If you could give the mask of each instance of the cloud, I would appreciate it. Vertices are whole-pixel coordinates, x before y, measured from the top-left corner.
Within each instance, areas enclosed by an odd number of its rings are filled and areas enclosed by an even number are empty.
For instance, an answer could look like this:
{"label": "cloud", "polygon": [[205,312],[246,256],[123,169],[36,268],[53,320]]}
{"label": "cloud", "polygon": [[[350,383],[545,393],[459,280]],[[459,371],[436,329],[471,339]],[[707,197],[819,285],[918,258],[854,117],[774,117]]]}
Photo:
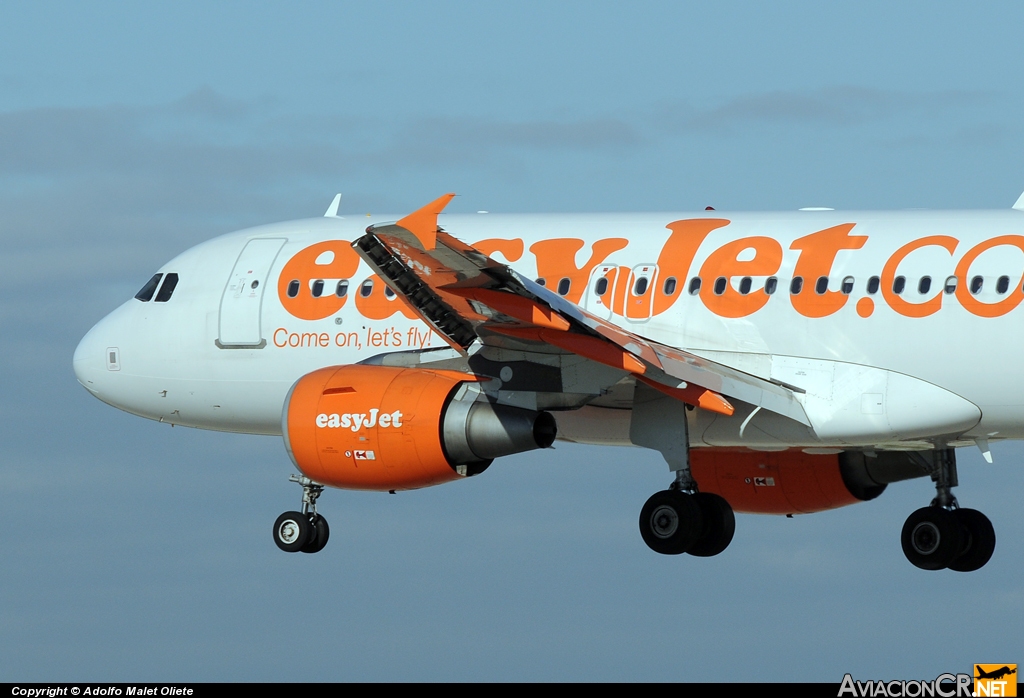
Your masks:
{"label": "cloud", "polygon": [[693,132],[723,130],[752,125],[815,125],[841,127],[914,114],[944,112],[991,103],[995,98],[994,93],[977,90],[895,91],[846,85],[826,87],[810,91],[791,91],[779,90],[735,97],[717,106],[700,108],[688,104],[666,105],[658,110],[655,120],[663,129],[675,132]]}
{"label": "cloud", "polygon": [[933,150],[953,146],[973,150],[989,150],[1004,147],[1015,134],[1009,126],[992,123],[977,123],[931,133],[918,132],[881,140],[880,146],[897,150]]}
{"label": "cloud", "polygon": [[[9,295],[26,288],[38,292],[55,278],[66,284],[97,278],[140,281],[154,264],[221,232],[275,220],[293,219],[322,212],[333,192],[361,187],[372,192],[395,192],[394,180],[414,172],[429,180],[514,168],[536,167],[550,153],[604,153],[633,147],[641,141],[638,132],[624,121],[609,118],[515,120],[486,117],[407,116],[391,114],[296,114],[272,100],[241,101],[204,88],[164,104],[34,108],[0,112],[0,238],[6,249],[0,260],[0,290]],[[0,313],[9,322],[25,317],[16,304]]]}
{"label": "cloud", "polygon": [[405,127],[400,133],[399,140],[405,142],[458,144],[479,148],[527,148],[588,149],[637,145],[641,139],[634,128],[622,120],[614,119],[597,119],[566,122],[544,121],[515,122],[460,118],[429,118],[419,120]]}
{"label": "cloud", "polygon": [[343,115],[311,117],[279,116],[272,102],[254,104],[226,99],[207,87],[168,104],[144,107],[111,106],[72,108],[43,108],[0,113],[0,177],[48,179],[72,176],[152,176],[173,181],[208,180],[267,184],[299,177],[315,177],[347,171],[424,165],[423,153],[430,153],[431,163],[484,161],[497,150],[586,150],[633,145],[640,141],[637,133],[626,123],[616,119],[515,121],[497,120],[486,117],[458,118],[426,116],[409,119],[384,115],[373,119]]}

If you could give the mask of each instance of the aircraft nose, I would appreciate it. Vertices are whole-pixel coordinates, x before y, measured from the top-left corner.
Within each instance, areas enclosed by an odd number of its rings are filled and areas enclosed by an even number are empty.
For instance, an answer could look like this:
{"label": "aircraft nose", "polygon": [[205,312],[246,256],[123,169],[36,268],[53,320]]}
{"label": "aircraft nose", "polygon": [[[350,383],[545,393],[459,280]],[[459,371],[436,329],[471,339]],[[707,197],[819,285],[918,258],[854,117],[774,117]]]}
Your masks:
{"label": "aircraft nose", "polygon": [[99,393],[99,385],[101,376],[107,369],[104,356],[106,347],[100,335],[99,324],[89,330],[79,343],[74,353],[73,362],[73,368],[77,379],[86,389],[95,394]]}
{"label": "aircraft nose", "polygon": [[112,377],[120,370],[120,350],[117,339],[118,335],[116,317],[119,311],[115,311],[104,318],[88,331],[76,347],[73,358],[73,367],[77,380],[91,393],[108,402],[111,396],[105,394],[109,392]]}

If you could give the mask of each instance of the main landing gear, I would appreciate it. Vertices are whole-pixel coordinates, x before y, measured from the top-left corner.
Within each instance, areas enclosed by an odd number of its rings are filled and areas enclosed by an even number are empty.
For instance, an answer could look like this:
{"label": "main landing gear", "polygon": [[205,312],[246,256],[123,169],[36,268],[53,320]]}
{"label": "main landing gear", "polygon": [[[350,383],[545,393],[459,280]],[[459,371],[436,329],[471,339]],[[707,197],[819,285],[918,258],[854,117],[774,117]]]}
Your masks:
{"label": "main landing gear", "polygon": [[276,545],[285,552],[317,553],[324,548],[329,539],[329,527],[325,518],[316,512],[316,502],[324,487],[303,476],[292,475],[289,481],[299,483],[303,488],[302,511],[291,511],[281,514],[274,523],[273,535]]}
{"label": "main landing gear", "polygon": [[661,554],[674,555],[685,553],[701,557],[709,557],[721,553],[731,543],[735,530],[735,518],[732,508],[725,499],[715,494],[699,492],[690,470],[687,407],[682,403],[637,380],[634,392],[634,401],[630,429],[630,440],[636,445],[659,451],[676,477],[670,488],[650,497],[640,512],[639,527],[642,538],[651,549]]}
{"label": "main landing gear", "polygon": [[919,509],[911,514],[904,525],[901,537],[902,548],[908,560],[916,567],[927,570],[949,569],[964,572],[977,570],[986,564],[993,554],[996,539],[992,524],[986,516],[977,510],[960,508],[950,489],[958,484],[954,448],[934,450],[934,461],[927,464],[931,470],[937,493],[930,506]]}
{"label": "main landing gear", "polygon": [[668,555],[687,553],[700,557],[714,556],[724,551],[731,541],[735,531],[735,518],[732,508],[725,499],[715,494],[698,492],[688,468],[675,471],[676,479],[669,489],[656,493],[648,499],[641,511],[639,525],[642,538],[653,551]]}

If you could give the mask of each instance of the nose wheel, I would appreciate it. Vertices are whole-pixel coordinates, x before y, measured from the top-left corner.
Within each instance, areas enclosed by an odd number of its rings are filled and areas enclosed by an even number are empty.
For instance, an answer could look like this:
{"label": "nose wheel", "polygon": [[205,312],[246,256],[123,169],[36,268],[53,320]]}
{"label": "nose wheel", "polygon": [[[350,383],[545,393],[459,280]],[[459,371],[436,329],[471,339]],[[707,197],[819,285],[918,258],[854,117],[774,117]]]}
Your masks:
{"label": "nose wheel", "polygon": [[316,501],[322,492],[324,487],[306,477],[292,475],[290,481],[299,483],[303,488],[303,498],[302,511],[291,511],[281,514],[274,523],[273,536],[275,544],[283,551],[290,552],[316,553],[323,549],[328,542],[330,531],[327,520],[316,512]]}

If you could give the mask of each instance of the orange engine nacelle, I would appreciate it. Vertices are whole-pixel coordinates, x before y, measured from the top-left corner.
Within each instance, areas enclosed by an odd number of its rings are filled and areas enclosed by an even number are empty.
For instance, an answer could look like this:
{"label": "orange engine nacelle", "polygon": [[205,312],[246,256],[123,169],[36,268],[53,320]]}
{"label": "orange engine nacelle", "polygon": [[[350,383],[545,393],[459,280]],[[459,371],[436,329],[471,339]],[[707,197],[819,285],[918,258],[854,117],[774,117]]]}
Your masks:
{"label": "orange engine nacelle", "polygon": [[811,513],[840,507],[877,497],[885,487],[887,481],[879,482],[868,477],[862,462],[847,458],[848,454],[814,455],[798,451],[762,452],[698,448],[691,451],[691,471],[701,491],[718,494],[727,500],[736,512],[767,514],[794,514]]}
{"label": "orange engine nacelle", "polygon": [[430,486],[482,472],[495,457],[550,446],[555,437],[555,423],[551,414],[492,404],[484,396],[474,376],[453,371],[368,365],[348,365],[319,369],[297,380],[284,404],[283,426],[286,448],[300,471],[317,482],[341,488],[386,491]]}

